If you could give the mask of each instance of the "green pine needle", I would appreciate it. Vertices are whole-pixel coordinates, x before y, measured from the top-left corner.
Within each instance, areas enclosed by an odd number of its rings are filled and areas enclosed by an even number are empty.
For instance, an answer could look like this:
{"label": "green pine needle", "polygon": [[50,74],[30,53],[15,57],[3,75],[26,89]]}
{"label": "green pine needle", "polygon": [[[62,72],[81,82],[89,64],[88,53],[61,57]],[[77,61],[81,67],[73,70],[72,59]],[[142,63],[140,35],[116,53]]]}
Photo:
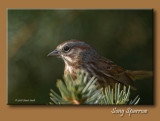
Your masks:
{"label": "green pine needle", "polygon": [[58,80],[57,82],[57,86],[59,90],[61,95],[59,95],[51,89],[50,92],[50,98],[51,102],[48,103],[52,105],[55,104],[113,104],[111,105],[115,104],[117,105],[122,104],[137,105],[140,99],[138,95],[134,100],[129,101],[130,91],[130,85],[127,90],[126,86],[123,87],[123,90],[120,89],[120,84],[115,84],[115,88],[113,89],[109,88],[111,87],[109,86],[105,88],[106,89],[100,88],[96,85],[97,80],[94,76],[90,79],[88,79],[88,74],[83,71],[79,71],[77,74],[77,78],[76,80],[72,80],[71,76],[69,74],[65,77],[64,78],[64,83],[62,80]]}

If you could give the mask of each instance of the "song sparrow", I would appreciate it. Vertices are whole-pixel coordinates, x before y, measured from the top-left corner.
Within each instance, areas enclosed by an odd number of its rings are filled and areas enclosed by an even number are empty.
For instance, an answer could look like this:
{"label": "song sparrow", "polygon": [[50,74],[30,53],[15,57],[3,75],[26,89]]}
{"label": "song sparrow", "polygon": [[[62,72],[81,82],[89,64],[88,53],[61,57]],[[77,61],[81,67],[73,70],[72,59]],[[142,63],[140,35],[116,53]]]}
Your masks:
{"label": "song sparrow", "polygon": [[70,41],[66,41],[57,46],[57,47],[55,50],[48,54],[48,56],[57,56],[63,59],[65,63],[64,74],[65,76],[68,72],[70,74],[73,80],[76,79],[77,71],[79,70],[83,70],[87,72],[89,76],[90,77],[94,76],[98,79],[98,83],[99,83],[101,87],[105,87],[107,85],[111,85],[109,86],[114,87],[115,83],[120,83],[123,85],[129,85],[132,87],[131,88],[135,89],[134,83],[132,82],[136,79],[139,79],[144,77],[151,76],[152,74],[152,72],[148,71],[136,71],[126,70],[119,66],[114,63],[108,59],[99,55],[97,51],[94,48],[82,41],[76,40],[68,40]]}

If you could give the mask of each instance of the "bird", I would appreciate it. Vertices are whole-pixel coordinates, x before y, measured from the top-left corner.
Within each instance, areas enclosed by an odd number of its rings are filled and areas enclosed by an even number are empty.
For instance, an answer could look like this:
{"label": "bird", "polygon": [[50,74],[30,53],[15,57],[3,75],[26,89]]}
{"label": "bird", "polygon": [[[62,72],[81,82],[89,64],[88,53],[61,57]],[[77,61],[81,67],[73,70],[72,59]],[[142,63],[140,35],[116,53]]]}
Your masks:
{"label": "bird", "polygon": [[49,53],[47,56],[55,56],[59,58],[63,59],[64,63],[65,63],[64,72],[64,76],[68,75],[69,73],[73,80],[76,80],[77,72],[80,70],[82,70],[88,74],[88,78],[95,77],[97,78],[97,83],[99,86],[100,87],[107,87],[108,85],[112,88],[114,88],[116,83],[120,83],[122,85],[129,86],[134,90],[136,90],[135,83],[134,85],[134,80],[141,79],[147,77],[151,77],[152,75],[152,71],[142,71],[144,70],[134,71],[125,69],[118,65],[113,62],[105,57],[101,56],[95,48],[83,41],[82,41],[74,39],[66,41],[65,41],[57,46],[55,50]]}

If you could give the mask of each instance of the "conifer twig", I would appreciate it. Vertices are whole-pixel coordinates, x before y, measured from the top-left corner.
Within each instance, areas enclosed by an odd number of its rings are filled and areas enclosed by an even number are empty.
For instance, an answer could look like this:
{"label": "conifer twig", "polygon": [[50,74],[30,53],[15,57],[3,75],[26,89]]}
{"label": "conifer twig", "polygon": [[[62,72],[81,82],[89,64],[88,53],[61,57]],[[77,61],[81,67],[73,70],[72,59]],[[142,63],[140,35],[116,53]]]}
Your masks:
{"label": "conifer twig", "polygon": [[106,89],[100,88],[95,84],[97,81],[98,80],[94,77],[93,77],[90,79],[88,79],[88,74],[83,71],[77,73],[77,78],[76,80],[72,80],[71,76],[69,74],[65,77],[64,78],[64,82],[61,81],[63,80],[58,80],[57,82],[57,86],[60,92],[61,96],[59,95],[51,89],[50,92],[51,90],[50,96],[51,102],[48,103],[51,104],[117,104],[115,105],[121,104],[125,104],[134,105],[138,104],[138,103],[140,99],[138,95],[134,100],[129,101],[130,91],[130,85],[127,90],[126,86],[123,87],[123,90],[120,89],[120,84],[115,84],[115,88],[113,89],[109,88],[111,87],[109,86],[105,88]]}

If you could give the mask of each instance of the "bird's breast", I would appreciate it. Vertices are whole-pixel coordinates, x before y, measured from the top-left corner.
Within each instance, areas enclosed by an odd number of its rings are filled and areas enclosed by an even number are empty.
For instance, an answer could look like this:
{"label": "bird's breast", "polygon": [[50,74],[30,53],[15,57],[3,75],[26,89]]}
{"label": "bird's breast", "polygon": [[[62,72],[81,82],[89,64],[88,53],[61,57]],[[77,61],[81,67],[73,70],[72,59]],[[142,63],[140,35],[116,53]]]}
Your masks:
{"label": "bird's breast", "polygon": [[72,66],[66,64],[65,66],[64,73],[65,77],[67,74],[71,74],[70,75],[74,81],[76,78],[77,69],[76,69]]}
{"label": "bird's breast", "polygon": [[66,65],[65,68],[65,72],[70,73],[74,72],[73,71],[73,67],[68,65]]}
{"label": "bird's breast", "polygon": [[78,71],[82,70],[86,72],[87,73],[89,72],[85,69],[87,68],[85,68],[81,65],[73,64],[67,64],[66,62],[64,70],[64,75],[70,74],[70,76],[71,76],[73,80],[75,80],[77,75]]}

